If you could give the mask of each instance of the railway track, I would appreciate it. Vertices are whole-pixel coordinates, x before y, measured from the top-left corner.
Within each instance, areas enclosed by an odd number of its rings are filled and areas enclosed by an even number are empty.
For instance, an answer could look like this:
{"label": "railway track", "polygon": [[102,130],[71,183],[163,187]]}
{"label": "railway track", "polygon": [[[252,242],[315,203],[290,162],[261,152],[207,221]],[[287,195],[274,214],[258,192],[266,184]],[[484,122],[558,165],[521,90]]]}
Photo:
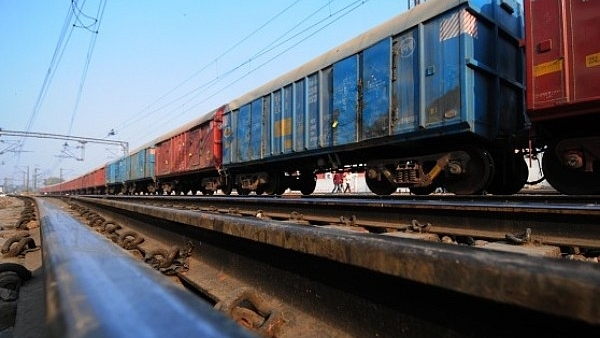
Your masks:
{"label": "railway track", "polygon": [[[99,233],[149,265],[165,274],[203,300],[260,336],[283,337],[328,336],[332,337],[385,336],[417,337],[438,335],[503,337],[515,334],[590,335],[600,327],[600,270],[595,257],[597,238],[593,230],[599,218],[597,202],[593,199],[567,200],[556,197],[517,199],[406,198],[392,199],[273,198],[167,197],[69,197],[70,213],[84,223],[83,228]],[[576,257],[589,262],[564,259]]]}

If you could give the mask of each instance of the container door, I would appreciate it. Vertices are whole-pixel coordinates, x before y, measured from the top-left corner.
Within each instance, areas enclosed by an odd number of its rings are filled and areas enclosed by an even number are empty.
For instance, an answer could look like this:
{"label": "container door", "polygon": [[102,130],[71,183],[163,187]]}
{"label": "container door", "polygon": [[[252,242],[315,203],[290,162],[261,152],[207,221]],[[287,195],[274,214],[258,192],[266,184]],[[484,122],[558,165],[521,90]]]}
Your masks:
{"label": "container door", "polygon": [[425,81],[424,86],[425,105],[421,123],[424,128],[443,123],[446,116],[455,117],[459,115],[461,98],[460,83],[461,68],[459,42],[459,37],[464,28],[461,24],[461,10],[447,14],[429,23],[424,26],[425,41],[424,52]]}
{"label": "container door", "polygon": [[306,96],[305,85],[305,80],[299,80],[294,85],[294,95],[295,99],[294,102],[293,137],[294,141],[293,148],[294,151],[301,151],[305,149],[305,101]]}
{"label": "container door", "polygon": [[235,152],[235,127],[236,126],[232,125],[233,121],[232,117],[233,113],[230,111],[223,114],[222,121],[222,158],[223,164],[227,164],[234,163],[233,159],[233,155]]}
{"label": "container door", "polygon": [[340,145],[352,143],[357,141],[358,95],[358,56],[355,55],[338,62],[333,65],[333,109],[332,113],[333,145]]}
{"label": "container door", "polygon": [[215,166],[214,151],[214,134],[213,129],[215,126],[212,121],[204,124],[200,130],[199,137],[197,144],[199,162],[198,163],[198,168],[200,169],[211,168]]}
{"label": "container door", "polygon": [[250,147],[251,125],[251,108],[250,104],[246,104],[239,109],[236,120],[238,124],[236,130],[237,137],[238,143],[238,151],[235,158],[237,162],[245,162],[249,160],[250,156]]}
{"label": "container door", "polygon": [[288,153],[292,151],[293,141],[292,129],[293,109],[293,89],[292,85],[287,85],[283,90],[284,95],[283,100],[283,110],[282,115],[281,126],[283,146],[283,152]]}
{"label": "container door", "polygon": [[173,141],[172,144],[173,148],[172,153],[172,157],[171,172],[181,172],[185,170],[187,161],[186,145],[187,133],[183,133],[173,137]]}
{"label": "container door", "polygon": [[156,175],[159,176],[166,175],[170,173],[171,151],[171,144],[173,140],[169,139],[157,145],[156,150]]}
{"label": "container door", "polygon": [[136,153],[131,156],[130,179],[139,179],[145,177],[144,173],[145,151],[143,150]]}
{"label": "container door", "polygon": [[267,95],[262,98],[262,115],[261,117],[263,122],[262,131],[262,136],[261,140],[262,148],[261,152],[263,157],[268,157],[272,154],[271,149],[271,96]]}
{"label": "container door", "polygon": [[333,130],[339,125],[337,117],[335,123],[333,120],[333,67],[329,67],[322,70],[320,80],[320,84],[319,88],[322,101],[320,107],[321,111],[319,127],[320,125],[319,145],[322,147],[329,147],[333,145]]}
{"label": "container door", "polygon": [[320,127],[319,110],[319,74],[312,74],[307,79],[307,105],[308,113],[307,111],[308,125],[308,140],[307,149],[314,149],[318,148],[319,144],[319,131]]}
{"label": "container door", "polygon": [[271,120],[273,121],[271,134],[272,136],[271,142],[272,154],[275,155],[282,153],[282,125],[283,127],[282,118],[282,90],[278,90],[272,93],[272,113]]}
{"label": "container door", "polygon": [[362,65],[362,98],[363,102],[362,119],[362,139],[367,139],[385,136],[389,134],[390,79],[391,68],[390,61],[391,49],[390,40],[386,39],[367,49],[363,52]]}
{"label": "container door", "polygon": [[201,165],[201,158],[203,154],[202,149],[202,138],[203,130],[201,126],[193,129],[188,132],[188,136],[186,149],[186,153],[188,157],[188,169],[193,170],[199,168]]}
{"label": "container door", "polygon": [[252,102],[251,111],[251,117],[250,144],[250,160],[256,160],[262,158],[262,127],[263,123],[262,118],[262,98],[258,98]]}
{"label": "container door", "polygon": [[393,79],[392,112],[392,121],[394,134],[400,134],[413,131],[415,130],[418,122],[419,111],[419,91],[420,85],[418,35],[417,29],[413,29],[395,38],[393,43],[394,53],[393,51],[395,73]]}
{"label": "container door", "polygon": [[156,157],[155,153],[155,147],[146,150],[146,153],[147,151],[145,166],[145,172],[144,170],[145,176],[143,177],[147,177],[154,178],[156,169],[155,164]]}
{"label": "container door", "polygon": [[536,108],[554,105],[554,103],[563,101],[566,97],[564,78],[564,42],[562,38],[562,21],[561,0],[532,0],[530,3],[531,9],[527,15],[530,23],[529,27],[536,27],[528,30],[529,50],[532,54],[532,61],[530,78],[531,84],[528,89],[529,103],[532,108]]}

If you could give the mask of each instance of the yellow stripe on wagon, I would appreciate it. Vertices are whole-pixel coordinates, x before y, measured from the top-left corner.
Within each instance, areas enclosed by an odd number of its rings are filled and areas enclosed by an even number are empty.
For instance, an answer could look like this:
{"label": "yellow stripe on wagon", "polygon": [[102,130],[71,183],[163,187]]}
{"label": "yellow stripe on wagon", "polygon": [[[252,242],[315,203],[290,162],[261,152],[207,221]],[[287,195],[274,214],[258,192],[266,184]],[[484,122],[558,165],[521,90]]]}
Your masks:
{"label": "yellow stripe on wagon", "polygon": [[559,59],[544,63],[534,66],[534,76],[537,77],[548,74],[562,71],[563,67],[563,61],[562,59]]}
{"label": "yellow stripe on wagon", "polygon": [[591,67],[600,66],[600,53],[595,53],[586,56],[586,67],[591,68]]}

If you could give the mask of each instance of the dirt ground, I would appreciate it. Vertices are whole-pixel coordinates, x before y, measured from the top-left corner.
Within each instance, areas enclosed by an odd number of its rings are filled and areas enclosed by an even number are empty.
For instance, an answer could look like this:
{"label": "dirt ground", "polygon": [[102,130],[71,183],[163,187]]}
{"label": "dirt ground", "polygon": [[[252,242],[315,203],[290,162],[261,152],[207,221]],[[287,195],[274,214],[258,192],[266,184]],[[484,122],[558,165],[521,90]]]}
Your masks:
{"label": "dirt ground", "polygon": [[[43,336],[43,332],[45,317],[45,307],[44,276],[43,272],[40,234],[37,216],[32,220],[23,222],[20,229],[16,228],[23,219],[22,212],[25,208],[25,204],[22,199],[10,196],[1,196],[0,201],[0,246],[2,250],[0,257],[0,338],[20,338],[39,337]],[[15,242],[14,238],[23,238],[26,237],[31,238],[35,244],[34,249],[30,239],[22,252],[13,257],[14,247],[19,244],[6,242]],[[31,279],[22,280],[23,270],[15,274],[15,265],[8,264],[18,264],[31,272]]]}

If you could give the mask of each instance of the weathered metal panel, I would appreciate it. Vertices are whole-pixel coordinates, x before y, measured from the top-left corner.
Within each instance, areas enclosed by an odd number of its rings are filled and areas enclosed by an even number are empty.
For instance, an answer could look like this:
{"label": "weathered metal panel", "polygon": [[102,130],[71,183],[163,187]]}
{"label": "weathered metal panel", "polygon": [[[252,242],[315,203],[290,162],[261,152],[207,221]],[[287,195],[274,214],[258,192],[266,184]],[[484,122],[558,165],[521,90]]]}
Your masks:
{"label": "weathered metal panel", "polygon": [[224,165],[234,163],[233,159],[236,149],[236,144],[235,142],[236,138],[234,120],[232,117],[234,113],[231,111],[227,111],[223,113],[222,122],[222,160]]}
{"label": "weathered metal panel", "polygon": [[142,179],[147,177],[146,169],[147,165],[147,149],[143,149],[131,155],[131,159],[129,179],[133,180],[137,180]]}
{"label": "weathered metal panel", "polygon": [[106,167],[102,166],[104,167],[102,167],[98,169],[94,172],[93,185],[97,187],[104,186],[106,183],[105,175]]}
{"label": "weathered metal panel", "polygon": [[332,115],[333,145],[342,145],[357,142],[358,99],[358,56],[354,55],[338,62],[333,65],[333,108]]}
{"label": "weathered metal panel", "polygon": [[170,173],[180,173],[186,170],[187,163],[188,157],[186,151],[186,146],[188,131],[187,131],[180,134],[173,136],[171,144],[172,149],[171,152],[171,156]]}
{"label": "weathered metal panel", "polygon": [[156,145],[156,176],[161,176],[170,174],[171,153],[172,149],[171,148],[172,139],[167,139],[161,142]]}
{"label": "weathered metal panel", "polygon": [[361,139],[369,139],[389,135],[390,80],[391,68],[391,39],[386,39],[363,51],[361,79],[362,87],[362,109],[361,132]]}
{"label": "weathered metal panel", "polygon": [[122,158],[113,163],[115,164],[114,171],[115,176],[114,177],[114,183],[121,183],[125,182],[129,180],[129,171],[131,160],[131,156],[127,156]]}
{"label": "weathered metal panel", "polygon": [[306,128],[306,97],[305,78],[295,82],[294,85],[294,100],[293,123],[292,130],[293,128],[293,140],[294,138],[293,147],[293,151],[301,151],[305,150]]}
{"label": "weathered metal panel", "polygon": [[250,117],[250,124],[249,157],[250,160],[257,160],[262,157],[263,139],[263,119],[262,98],[258,98],[252,102],[251,106]]}
{"label": "weathered metal panel", "polygon": [[272,152],[272,140],[271,135],[272,130],[271,115],[271,95],[267,95],[262,98],[262,115],[261,117],[263,122],[262,131],[262,156],[267,157],[271,156]]}
{"label": "weathered metal panel", "polygon": [[145,150],[147,154],[146,155],[146,159],[144,173],[145,171],[144,177],[153,178],[155,177],[156,160],[155,149],[154,147],[150,147]]}
{"label": "weathered metal panel", "polygon": [[392,121],[394,135],[412,131],[417,127],[419,114],[419,107],[420,88],[421,86],[419,45],[418,29],[414,28],[398,36],[394,39],[393,48],[395,71],[393,75],[394,78],[392,90]]}
{"label": "weathered metal panel", "polygon": [[185,144],[187,159],[186,171],[192,171],[197,170],[201,168],[201,163],[203,156],[203,146],[202,144],[204,136],[207,132],[207,125],[210,125],[210,121],[205,124],[193,128],[187,132],[187,139]]}
{"label": "weathered metal panel", "polygon": [[283,124],[282,122],[283,98],[282,100],[283,92],[280,88],[272,93],[271,121],[273,121],[272,125],[271,140],[272,154],[277,155],[283,152],[282,143]]}
{"label": "weathered metal panel", "polygon": [[[460,76],[465,63],[460,58],[460,47],[458,38],[462,32],[461,21],[461,11],[455,10],[436,18],[424,25],[424,45],[425,51],[424,55],[425,91],[421,93],[424,101],[424,115],[421,122],[423,127],[429,127],[435,124],[448,123],[451,119],[459,117],[461,98]],[[458,118],[453,120],[458,123]]]}
{"label": "weathered metal panel", "polygon": [[307,140],[306,149],[316,149],[319,145],[319,131],[321,128],[321,122],[319,116],[320,109],[319,90],[319,74],[315,73],[307,77],[307,94],[306,98],[307,102],[307,117],[308,121]]}
{"label": "weathered metal panel", "polygon": [[[333,146],[333,128],[334,122],[332,117],[333,108],[332,104],[333,100],[333,67],[326,67],[321,73],[320,81],[321,85],[319,89],[322,100],[320,103],[321,112],[319,144],[322,148]],[[337,122],[335,124],[337,128]]]}
{"label": "weathered metal panel", "polygon": [[237,118],[236,138],[238,143],[238,151],[235,157],[235,161],[236,163],[248,161],[250,158],[250,151],[251,147],[250,143],[251,129],[251,104],[246,104],[239,109],[233,116]]}
{"label": "weathered metal panel", "polygon": [[213,169],[218,166],[220,154],[215,153],[215,126],[212,121],[199,128],[198,138],[193,145],[196,152],[192,157],[197,157],[197,165],[192,165],[190,162],[190,170],[194,170]]}
{"label": "weathered metal panel", "polygon": [[[533,0],[526,5],[526,19],[529,23],[528,28],[527,50],[528,70],[528,98],[527,103],[529,109],[540,109],[595,102],[597,107],[600,100],[600,50],[598,42],[600,38],[600,2],[596,1],[550,0],[545,1]],[[541,114],[532,114],[534,119],[545,119],[559,111],[555,110]]]}
{"label": "weathered metal panel", "polygon": [[106,175],[106,182],[109,184],[115,183],[115,174],[116,162],[112,162],[107,164],[105,173]]}
{"label": "weathered metal panel", "polygon": [[[283,87],[283,104],[282,117],[279,122],[281,125],[281,140],[283,143],[283,152],[288,153],[292,151],[293,139],[292,135],[293,115],[293,88],[291,84],[290,85]],[[274,123],[278,123],[277,121]]]}

